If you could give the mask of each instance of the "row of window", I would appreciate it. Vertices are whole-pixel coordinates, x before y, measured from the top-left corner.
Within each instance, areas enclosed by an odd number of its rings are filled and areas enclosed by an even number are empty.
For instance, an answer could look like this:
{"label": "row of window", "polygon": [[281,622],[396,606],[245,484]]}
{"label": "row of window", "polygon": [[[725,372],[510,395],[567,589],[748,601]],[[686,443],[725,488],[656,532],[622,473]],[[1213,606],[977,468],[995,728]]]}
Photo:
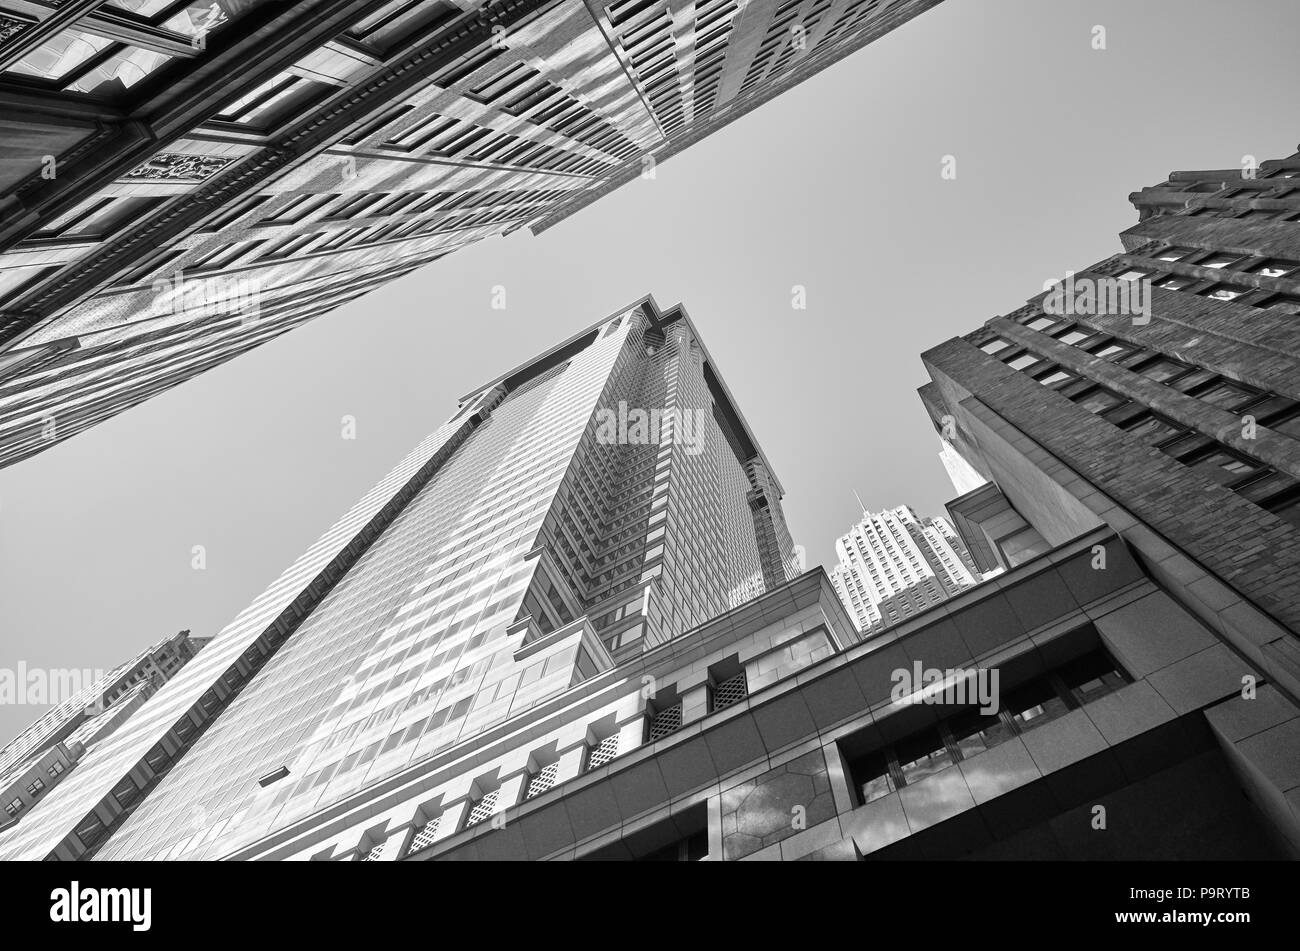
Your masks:
{"label": "row of window", "polygon": [[[26,785],[26,790],[29,796],[38,797],[47,787],[45,781],[39,777],[35,777],[31,782]],[[24,809],[24,800],[16,797],[5,806],[5,812],[11,817],[15,816]],[[66,767],[61,763],[56,761],[47,768],[49,778],[56,778],[65,771]]]}
{"label": "row of window", "polygon": [[1099,647],[1010,691],[1000,701],[998,713],[984,714],[978,706],[968,707],[883,749],[874,743],[875,729],[841,739],[840,745],[859,805],[871,802],[990,749],[1033,728],[1053,720],[1129,683],[1127,676],[1103,648]]}
{"label": "row of window", "polygon": [[[1083,376],[999,337],[984,343],[981,349],[1117,426],[1292,524],[1300,524],[1300,480],[1280,471]],[[1021,320],[1026,326],[1213,406],[1242,416],[1244,427],[1249,420],[1285,435],[1300,439],[1300,402],[1284,397],[1068,321],[1031,314]]]}

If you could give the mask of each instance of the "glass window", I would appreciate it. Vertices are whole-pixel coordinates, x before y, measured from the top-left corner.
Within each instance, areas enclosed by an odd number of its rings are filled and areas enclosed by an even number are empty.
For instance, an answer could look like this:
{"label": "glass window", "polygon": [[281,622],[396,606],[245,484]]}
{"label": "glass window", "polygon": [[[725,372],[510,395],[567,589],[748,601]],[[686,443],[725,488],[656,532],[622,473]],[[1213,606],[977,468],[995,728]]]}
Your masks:
{"label": "glass window", "polygon": [[938,731],[931,729],[899,743],[897,750],[900,769],[907,785],[912,785],[952,765],[953,759]]}
{"label": "glass window", "polygon": [[1010,343],[1002,338],[996,338],[995,339],[981,346],[980,349],[987,354],[993,355],[1009,347]]}
{"label": "glass window", "polygon": [[1145,413],[1123,427],[1131,434],[1142,439],[1149,445],[1154,445],[1172,437],[1182,431],[1181,428],[1152,413]]}
{"label": "glass window", "polygon": [[1006,707],[1015,722],[1024,730],[1060,717],[1068,711],[1068,706],[1048,680],[1040,680],[1012,692],[1007,701]]}
{"label": "glass window", "polygon": [[1247,293],[1248,289],[1226,284],[1217,284],[1200,292],[1201,296],[1205,296],[1217,300],[1230,301],[1242,296]]}
{"label": "glass window", "polygon": [[896,786],[884,751],[877,751],[850,762],[850,772],[861,803],[866,804],[887,795],[895,790]]}
{"label": "glass window", "polygon": [[1045,386],[1056,386],[1070,381],[1076,379],[1075,375],[1067,371],[1059,368],[1043,377],[1039,377],[1038,381]]}
{"label": "glass window", "polygon": [[1101,387],[1089,391],[1076,401],[1081,407],[1095,413],[1100,413],[1119,405],[1126,400],[1121,396]]}
{"label": "glass window", "polygon": [[1254,461],[1245,459],[1220,450],[1191,465],[1196,469],[1203,472],[1222,484],[1227,484],[1252,473],[1260,471],[1265,467]]}
{"label": "glass window", "polygon": [[1231,382],[1224,381],[1197,395],[1198,399],[1216,406],[1224,408],[1231,408],[1239,405],[1258,396],[1257,392]]}
{"label": "glass window", "polygon": [[1013,736],[1013,731],[1001,718],[998,714],[982,714],[977,707],[952,718],[949,724],[954,742],[964,758],[969,758],[997,745]]}
{"label": "glass window", "polygon": [[1119,689],[1126,681],[1119,667],[1104,650],[1098,649],[1064,666],[1060,671],[1062,679],[1081,704],[1086,703]]}
{"label": "glass window", "polygon": [[1195,263],[1199,266],[1215,269],[1223,269],[1241,259],[1236,255],[1215,254]]}
{"label": "glass window", "polygon": [[104,61],[67,86],[70,91],[90,93],[110,93],[132,87],[170,61],[172,57],[168,54],[132,46],[124,46]]}
{"label": "glass window", "polygon": [[67,77],[110,44],[111,40],[74,29],[65,29],[41,44],[8,69],[9,72],[55,81]]}
{"label": "glass window", "polygon": [[1278,278],[1286,275],[1300,267],[1300,262],[1278,259],[1270,259],[1251,269],[1251,273],[1270,278]]}
{"label": "glass window", "polygon": [[1138,368],[1137,372],[1144,376],[1157,382],[1163,382],[1178,376],[1192,368],[1188,365],[1175,360],[1161,357]]}

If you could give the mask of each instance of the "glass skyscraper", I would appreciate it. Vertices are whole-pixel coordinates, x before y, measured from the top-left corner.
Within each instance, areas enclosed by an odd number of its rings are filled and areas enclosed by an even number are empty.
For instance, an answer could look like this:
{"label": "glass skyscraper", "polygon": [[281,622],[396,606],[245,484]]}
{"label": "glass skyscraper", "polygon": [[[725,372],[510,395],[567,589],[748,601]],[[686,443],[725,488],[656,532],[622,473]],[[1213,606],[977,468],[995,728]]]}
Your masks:
{"label": "glass skyscraper", "polygon": [[647,298],[465,397],[454,415],[227,628],[126,727],[53,793],[43,814],[0,844],[5,856],[215,858],[402,771],[423,758],[452,747],[599,672],[628,660],[794,577],[796,559],[780,506],[781,489],[682,308],[662,312]]}
{"label": "glass skyscraper", "polygon": [[623,0],[600,4],[539,0],[119,0],[67,3],[0,0],[0,298],[0,467],[19,461],[389,282],[479,240],[524,228],[541,232],[818,72],[937,5],[939,0]]}

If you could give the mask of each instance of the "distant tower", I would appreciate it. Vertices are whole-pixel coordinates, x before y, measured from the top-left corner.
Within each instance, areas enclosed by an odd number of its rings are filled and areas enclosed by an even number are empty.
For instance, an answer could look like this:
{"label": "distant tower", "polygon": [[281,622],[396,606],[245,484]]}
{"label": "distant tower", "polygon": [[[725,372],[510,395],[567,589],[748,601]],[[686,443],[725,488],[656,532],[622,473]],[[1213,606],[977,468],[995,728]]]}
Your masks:
{"label": "distant tower", "polygon": [[980,576],[962,541],[944,517],[919,519],[911,508],[902,506],[878,513],[864,512],[862,520],[835,544],[840,560],[831,573],[832,580],[847,610],[863,632],[891,623],[926,609],[977,583]]}

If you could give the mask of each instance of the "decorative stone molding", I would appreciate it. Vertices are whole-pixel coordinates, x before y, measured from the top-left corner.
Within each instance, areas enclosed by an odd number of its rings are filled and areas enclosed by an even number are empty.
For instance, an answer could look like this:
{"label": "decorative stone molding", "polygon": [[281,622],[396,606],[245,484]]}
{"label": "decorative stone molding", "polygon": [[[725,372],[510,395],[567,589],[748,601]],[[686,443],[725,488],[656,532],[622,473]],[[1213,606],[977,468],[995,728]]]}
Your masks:
{"label": "decorative stone molding", "polygon": [[125,182],[150,181],[161,182],[200,183],[209,179],[229,165],[232,159],[228,157],[163,152],[155,155],[123,176],[118,180]]}
{"label": "decorative stone molding", "polygon": [[4,45],[12,39],[27,30],[31,24],[23,20],[2,14],[0,14],[0,46]]}

